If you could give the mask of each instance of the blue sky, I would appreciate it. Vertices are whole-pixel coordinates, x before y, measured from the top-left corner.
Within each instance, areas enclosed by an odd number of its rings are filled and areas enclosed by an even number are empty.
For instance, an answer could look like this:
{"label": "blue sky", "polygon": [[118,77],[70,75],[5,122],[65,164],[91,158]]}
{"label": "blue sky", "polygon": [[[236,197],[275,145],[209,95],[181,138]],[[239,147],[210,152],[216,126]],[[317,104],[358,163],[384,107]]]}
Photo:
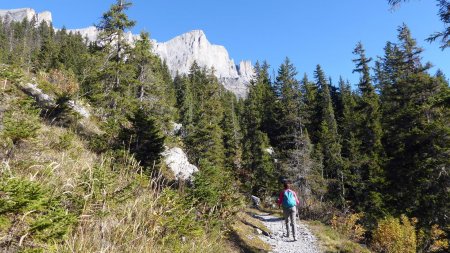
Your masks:
{"label": "blue sky", "polygon": [[[253,62],[265,60],[276,70],[286,56],[290,57],[301,76],[305,71],[311,78],[316,65],[321,64],[326,73],[336,83],[340,75],[354,83],[360,78],[353,73],[352,51],[357,42],[361,41],[366,48],[367,55],[374,58],[383,54],[383,48],[387,40],[396,42],[397,27],[404,23],[410,27],[413,35],[424,49],[423,60],[432,62],[436,66],[430,71],[434,73],[438,67],[450,78],[450,49],[441,52],[437,43],[430,44],[424,41],[427,36],[433,32],[443,30],[443,25],[438,18],[435,1],[425,0],[413,0],[392,11],[385,0],[228,0],[224,1],[198,0],[133,0],[134,5],[128,13],[131,18],[137,21],[137,25],[133,30],[134,34],[144,30],[150,32],[151,37],[159,41],[165,41],[175,36],[194,29],[203,29],[211,43],[223,45],[228,49],[230,56],[236,61],[247,59]],[[0,0],[0,9],[28,7],[41,11],[48,10],[52,12],[55,27],[79,28],[88,26],[98,22],[101,15],[115,0]]]}

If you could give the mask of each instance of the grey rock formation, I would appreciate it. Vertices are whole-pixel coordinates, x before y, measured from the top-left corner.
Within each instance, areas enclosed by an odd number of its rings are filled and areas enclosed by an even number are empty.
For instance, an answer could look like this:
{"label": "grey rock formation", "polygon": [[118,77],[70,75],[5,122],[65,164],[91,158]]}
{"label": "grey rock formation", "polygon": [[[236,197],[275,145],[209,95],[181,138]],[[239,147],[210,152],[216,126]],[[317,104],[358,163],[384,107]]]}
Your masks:
{"label": "grey rock formation", "polygon": [[202,30],[194,30],[176,37],[166,42],[158,43],[157,41],[154,46],[154,52],[160,56],[167,64],[173,78],[177,73],[182,74],[188,74],[190,67],[194,61],[200,65],[198,66],[214,69],[214,73],[227,90],[231,91],[239,97],[245,97],[247,92],[247,86],[254,74],[253,68],[250,61],[244,61],[237,65],[230,58],[228,53],[224,46],[211,44]]}
{"label": "grey rock formation", "polygon": [[21,9],[0,10],[0,19],[5,20],[19,22],[25,19],[25,18],[30,21],[34,19],[37,21],[37,25],[44,21],[48,23],[49,25],[52,21],[52,15],[49,11],[45,11],[40,13],[38,13],[34,10],[30,8],[19,8]]}
{"label": "grey rock formation", "polygon": [[[39,88],[37,84],[33,83],[26,83],[18,86],[23,90],[23,92],[33,97],[42,107],[47,108],[57,107],[56,99],[52,96],[45,93]],[[89,109],[81,104],[81,103],[74,100],[68,100],[67,102],[67,106],[84,118],[89,118],[91,114],[90,115]]]}
{"label": "grey rock formation", "polygon": [[176,179],[188,180],[191,178],[192,174],[198,171],[198,168],[190,163],[186,155],[182,149],[177,147],[172,148],[168,149],[161,154],[166,164],[173,173]]}

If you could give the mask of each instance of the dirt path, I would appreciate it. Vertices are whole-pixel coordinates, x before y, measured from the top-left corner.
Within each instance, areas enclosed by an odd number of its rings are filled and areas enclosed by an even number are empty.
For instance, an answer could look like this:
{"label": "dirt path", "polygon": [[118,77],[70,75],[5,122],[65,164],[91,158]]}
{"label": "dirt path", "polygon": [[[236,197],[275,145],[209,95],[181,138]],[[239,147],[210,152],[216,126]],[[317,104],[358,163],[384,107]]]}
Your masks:
{"label": "dirt path", "polygon": [[269,215],[268,213],[263,215],[255,215],[255,217],[260,219],[264,224],[268,228],[273,232],[268,236],[260,235],[260,238],[264,241],[270,244],[273,248],[273,253],[320,253],[317,241],[315,237],[304,224],[297,220],[297,241],[293,241],[292,234],[290,238],[283,237],[284,227],[284,223],[283,219]]}

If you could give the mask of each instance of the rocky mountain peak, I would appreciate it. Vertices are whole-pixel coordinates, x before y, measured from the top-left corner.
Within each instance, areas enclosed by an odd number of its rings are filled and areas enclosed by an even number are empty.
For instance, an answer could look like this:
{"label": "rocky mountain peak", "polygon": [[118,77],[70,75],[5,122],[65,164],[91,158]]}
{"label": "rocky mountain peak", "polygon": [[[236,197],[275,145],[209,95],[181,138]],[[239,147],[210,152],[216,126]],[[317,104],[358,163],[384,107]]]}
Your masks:
{"label": "rocky mountain peak", "polygon": [[34,10],[30,8],[22,8],[18,9],[0,10],[0,18],[3,20],[7,20],[12,21],[19,22],[25,19],[29,20],[30,21],[34,19],[38,22],[36,23],[39,24],[44,21],[48,23],[49,25],[52,21],[52,16],[51,12],[47,11],[44,11],[40,13],[38,13]]}
{"label": "rocky mountain peak", "polygon": [[214,72],[226,89],[231,91],[240,97],[246,97],[247,86],[253,75],[253,68],[250,61],[244,61],[237,65],[233,62],[235,61],[229,57],[228,51],[223,46],[211,44],[202,30],[194,30],[178,36],[166,42],[155,43],[154,52],[160,56],[166,62],[173,77],[177,74],[188,74],[191,65],[195,60],[201,67],[214,68]]}

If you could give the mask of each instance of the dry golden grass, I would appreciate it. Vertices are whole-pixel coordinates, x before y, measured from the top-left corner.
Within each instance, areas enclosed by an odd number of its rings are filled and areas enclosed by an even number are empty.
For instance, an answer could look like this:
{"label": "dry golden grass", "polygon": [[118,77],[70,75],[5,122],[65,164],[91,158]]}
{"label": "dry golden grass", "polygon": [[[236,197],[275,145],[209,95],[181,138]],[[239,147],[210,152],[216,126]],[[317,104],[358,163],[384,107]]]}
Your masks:
{"label": "dry golden grass", "polygon": [[357,243],[353,242],[342,234],[328,226],[325,225],[318,221],[304,221],[308,226],[316,237],[318,238],[320,246],[323,252],[328,253],[340,252],[341,253],[370,253],[371,251],[367,248],[364,247]]}
{"label": "dry golden grass", "polygon": [[[150,179],[141,173],[142,169],[133,157],[127,154],[117,159],[107,156],[101,157],[87,150],[83,141],[67,129],[42,124],[36,138],[24,141],[14,148],[13,155],[8,159],[3,160],[1,168],[2,174],[8,174],[13,177],[25,178],[37,182],[54,191],[54,196],[63,196],[63,201],[68,210],[77,212],[78,223],[66,237],[63,243],[48,246],[45,251],[67,252],[239,252],[225,237],[223,231],[213,230],[185,236],[176,231],[177,223],[167,218],[173,216],[181,216],[194,213],[194,210],[182,210],[174,203],[161,202],[162,184],[162,178]],[[167,226],[176,228],[168,231]]]}

